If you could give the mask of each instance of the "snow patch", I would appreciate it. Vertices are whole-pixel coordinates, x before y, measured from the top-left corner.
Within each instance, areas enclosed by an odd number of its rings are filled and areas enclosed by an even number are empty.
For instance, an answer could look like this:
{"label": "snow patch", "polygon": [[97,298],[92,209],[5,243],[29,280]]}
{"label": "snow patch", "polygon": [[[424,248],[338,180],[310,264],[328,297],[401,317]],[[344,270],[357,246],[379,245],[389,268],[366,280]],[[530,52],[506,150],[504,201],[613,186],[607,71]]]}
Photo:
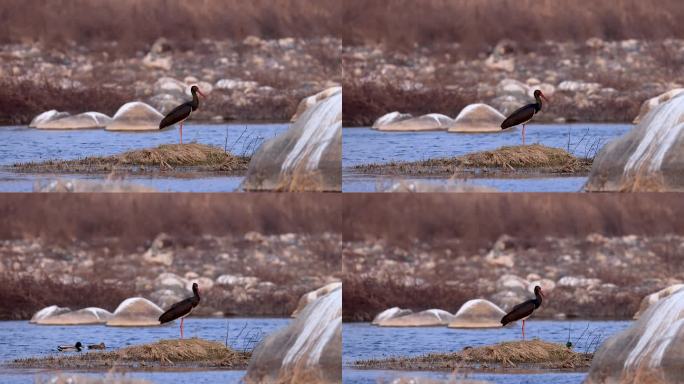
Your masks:
{"label": "snow patch", "polygon": [[163,313],[162,309],[152,302],[144,298],[140,297],[129,298],[124,300],[117,308],[113,314],[116,315],[126,311],[130,307],[141,301],[145,303],[145,304],[154,308]]}
{"label": "snow patch", "polygon": [[145,109],[151,113],[157,115],[164,116],[154,108],[149,105],[145,103],[135,101],[137,102],[129,102],[120,107],[113,117],[115,120],[126,114],[130,111],[137,108],[141,108]]}

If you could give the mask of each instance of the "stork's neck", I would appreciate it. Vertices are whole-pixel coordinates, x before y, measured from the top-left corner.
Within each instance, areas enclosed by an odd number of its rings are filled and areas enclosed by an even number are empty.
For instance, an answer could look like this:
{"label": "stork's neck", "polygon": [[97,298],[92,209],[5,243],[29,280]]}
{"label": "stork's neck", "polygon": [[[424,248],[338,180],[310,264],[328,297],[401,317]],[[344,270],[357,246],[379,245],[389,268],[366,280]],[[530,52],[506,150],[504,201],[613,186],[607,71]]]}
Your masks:
{"label": "stork's neck", "polygon": [[536,297],[534,301],[535,305],[535,308],[539,308],[537,307],[541,306],[543,298],[542,297],[540,293],[536,293],[535,295]]}
{"label": "stork's neck", "polygon": [[535,108],[536,112],[539,112],[542,108],[542,100],[540,96],[538,95],[536,96],[535,97],[536,103]]}
{"label": "stork's neck", "polygon": [[193,287],[194,298],[198,301],[200,300],[199,289],[195,287]]}
{"label": "stork's neck", "polygon": [[192,96],[193,98],[191,104],[192,109],[193,111],[196,110],[199,106],[199,99],[196,91],[193,90],[192,92]]}

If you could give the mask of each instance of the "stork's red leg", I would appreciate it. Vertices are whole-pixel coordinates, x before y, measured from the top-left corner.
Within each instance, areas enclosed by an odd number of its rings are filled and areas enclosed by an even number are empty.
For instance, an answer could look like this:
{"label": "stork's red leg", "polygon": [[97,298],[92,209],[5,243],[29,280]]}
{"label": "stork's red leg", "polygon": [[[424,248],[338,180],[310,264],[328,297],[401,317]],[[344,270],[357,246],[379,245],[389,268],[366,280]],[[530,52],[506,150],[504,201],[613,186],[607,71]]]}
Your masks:
{"label": "stork's red leg", "polygon": [[525,339],[525,320],[522,320],[522,328],[523,342]]}
{"label": "stork's red leg", "polygon": [[525,143],[525,124],[523,124],[522,133],[522,144],[524,147]]}
{"label": "stork's red leg", "polygon": [[184,317],[182,317],[181,320],[180,327],[181,339],[183,339],[183,327]]}
{"label": "stork's red leg", "polygon": [[183,142],[182,135],[183,122],[181,122],[180,125],[180,143],[182,146]]}

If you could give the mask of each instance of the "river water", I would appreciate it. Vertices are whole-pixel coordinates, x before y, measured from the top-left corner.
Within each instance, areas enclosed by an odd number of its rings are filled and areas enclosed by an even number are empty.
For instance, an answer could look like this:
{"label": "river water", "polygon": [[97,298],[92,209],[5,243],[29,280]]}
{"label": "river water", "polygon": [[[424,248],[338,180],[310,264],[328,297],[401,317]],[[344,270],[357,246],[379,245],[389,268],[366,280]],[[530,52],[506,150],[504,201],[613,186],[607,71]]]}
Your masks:
{"label": "river water", "polygon": [[[126,327],[84,326],[42,326],[30,324],[26,321],[0,321],[0,365],[18,358],[47,356],[56,353],[55,348],[62,344],[73,344],[77,341],[87,344],[104,342],[108,349],[114,349],[142,343],[148,343],[163,339],[179,338],[179,329],[177,321],[167,326],[130,328]],[[263,337],[289,324],[290,318],[234,318],[226,319],[204,318],[187,318],[184,325],[185,338],[195,337],[227,343],[232,348],[240,350],[252,350]],[[219,382],[226,383],[238,382],[245,373],[244,371],[212,370],[199,370],[127,372],[127,376],[147,379],[155,382],[166,383],[177,382],[198,384]],[[16,384],[32,383],[38,378],[52,376],[60,372],[37,369],[15,369],[0,367],[0,383]],[[105,373],[89,371],[84,373],[90,375],[101,375]]]}
{"label": "river water", "polygon": [[[445,327],[421,327],[399,328],[373,326],[368,323],[345,323],[343,329],[343,345],[344,383],[355,384],[385,382],[398,377],[429,377],[435,379],[450,377],[451,372],[415,372],[353,369],[350,364],[358,360],[383,358],[395,356],[415,356],[435,352],[457,352],[468,346],[474,347],[521,339],[520,326],[486,329],[452,329]],[[526,323],[526,335],[527,339],[538,338],[546,341],[565,344],[569,339],[573,344],[575,350],[581,352],[593,352],[608,337],[627,328],[633,321],[578,321],[532,320]],[[529,374],[469,374],[470,378],[490,381],[496,383],[529,383],[533,384],[552,383],[580,383],[587,374],[581,372],[565,373],[552,372]]]}
{"label": "river water", "polygon": [[[179,139],[178,128],[159,131],[131,132],[113,132],[102,130],[41,130],[29,128],[25,126],[5,126],[0,128],[0,192],[27,192],[33,190],[34,183],[57,178],[71,179],[102,180],[104,175],[59,175],[11,172],[1,167],[17,163],[34,162],[57,159],[68,160],[94,156],[105,156],[117,154],[130,150],[155,147],[161,144],[176,144]],[[262,142],[287,130],[288,124],[219,124],[215,125],[197,124],[184,125],[184,143],[194,142],[217,146],[237,155],[251,155]],[[243,177],[214,175],[210,174],[198,174],[198,177],[190,177],[134,175],[126,178],[126,182],[147,186],[162,191],[191,192],[227,192],[236,190]]]}
{"label": "river water", "polygon": [[[498,133],[459,134],[440,131],[422,132],[385,132],[364,128],[344,128],[343,133],[343,192],[372,192],[382,189],[377,186],[389,184],[396,178],[380,175],[365,175],[354,172],[351,168],[356,165],[397,161],[416,161],[444,157],[452,157],[485,150],[491,150],[501,147],[521,144],[520,130],[505,131]],[[538,143],[551,147],[564,148],[579,157],[591,157],[608,142],[628,132],[634,126],[627,124],[550,124],[546,125],[532,124],[526,128],[526,144]],[[586,177],[540,177],[538,178],[480,178],[458,181],[508,192],[528,191],[533,192],[578,192],[586,182]],[[445,178],[434,178],[420,178],[421,181],[431,183],[447,183]],[[416,179],[411,176],[405,179]]]}

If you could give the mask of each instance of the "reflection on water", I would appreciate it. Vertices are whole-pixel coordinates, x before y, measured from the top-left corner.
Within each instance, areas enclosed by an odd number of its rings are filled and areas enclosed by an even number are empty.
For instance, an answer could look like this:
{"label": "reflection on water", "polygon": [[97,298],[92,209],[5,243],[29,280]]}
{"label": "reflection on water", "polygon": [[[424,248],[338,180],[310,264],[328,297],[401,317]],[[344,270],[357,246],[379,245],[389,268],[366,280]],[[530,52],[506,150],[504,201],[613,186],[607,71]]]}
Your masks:
{"label": "reflection on water", "polygon": [[[153,342],[162,339],[179,338],[179,329],[177,321],[168,326],[127,328],[98,326],[42,326],[30,324],[26,321],[0,321],[0,364],[19,358],[45,356],[55,353],[56,346],[62,344],[74,344],[77,340],[85,344],[104,342],[107,347],[114,349],[137,344]],[[198,337],[223,343],[227,340],[230,347],[239,350],[251,350],[266,335],[287,325],[291,319],[285,318],[240,318],[220,319],[190,318],[185,321],[184,328],[185,337]],[[172,377],[174,382],[177,378],[183,382],[203,383],[221,382],[234,382],[228,379],[232,377],[237,381],[245,372],[209,371],[197,370],[181,372],[135,372],[134,377],[148,378],[156,382],[167,382]],[[0,383],[32,383],[38,374],[50,371],[38,370],[0,369]]]}
{"label": "reflection on water", "polygon": [[[54,159],[68,160],[93,156],[104,156],[118,154],[129,150],[153,147],[163,144],[174,144],[178,142],[177,128],[150,132],[110,132],[102,130],[42,130],[32,129],[25,126],[0,127],[0,167],[17,163],[42,161]],[[228,125],[191,125],[184,125],[184,142],[194,142],[218,146],[238,155],[251,155],[262,142],[283,132],[288,128],[288,124]],[[228,192],[236,190],[243,177],[208,175],[190,179],[178,177],[142,176],[136,175],[125,178],[129,182],[150,187],[160,191],[197,192]],[[32,192],[35,181],[54,179],[54,175],[17,173],[0,170],[0,192]],[[77,178],[81,179],[102,180],[106,175],[57,175],[65,179]]]}
{"label": "reflection on water", "polygon": [[[441,372],[409,371],[360,370],[350,369],[343,369],[343,384],[368,384],[387,383],[396,378],[426,378],[438,380],[460,379],[465,377],[463,374],[456,374]],[[502,374],[475,373],[466,375],[468,379],[485,381],[490,383],[505,384],[578,384],[582,382],[586,376],[586,373],[559,373],[521,374]]]}

